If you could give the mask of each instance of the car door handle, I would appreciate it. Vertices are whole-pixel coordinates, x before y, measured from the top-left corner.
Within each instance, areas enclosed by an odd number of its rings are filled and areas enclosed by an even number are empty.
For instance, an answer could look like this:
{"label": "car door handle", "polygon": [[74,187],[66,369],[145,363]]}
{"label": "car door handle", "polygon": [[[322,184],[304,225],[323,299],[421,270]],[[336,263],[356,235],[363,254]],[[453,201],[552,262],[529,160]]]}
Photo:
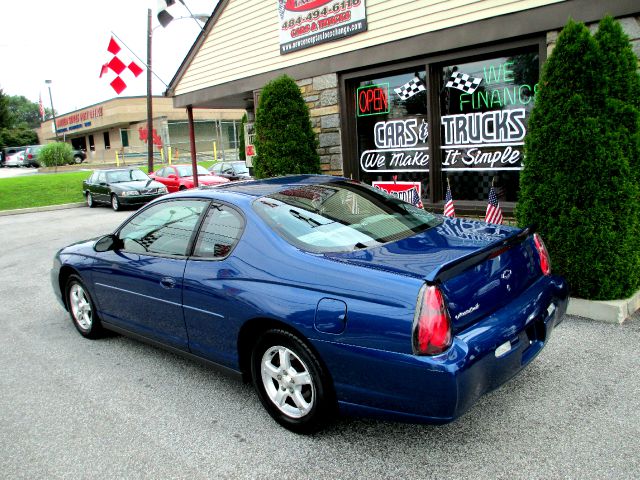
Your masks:
{"label": "car door handle", "polygon": [[160,281],[160,283],[163,288],[170,289],[176,287],[176,280],[170,277],[163,277]]}

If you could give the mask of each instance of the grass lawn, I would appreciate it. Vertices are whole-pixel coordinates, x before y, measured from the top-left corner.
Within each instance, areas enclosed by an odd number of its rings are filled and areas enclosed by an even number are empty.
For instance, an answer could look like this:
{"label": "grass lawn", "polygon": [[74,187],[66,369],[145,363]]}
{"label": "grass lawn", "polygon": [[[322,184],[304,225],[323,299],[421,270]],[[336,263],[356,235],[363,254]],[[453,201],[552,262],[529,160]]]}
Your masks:
{"label": "grass lawn", "polygon": [[62,204],[85,201],[82,194],[82,181],[89,176],[91,172],[84,171],[80,172],[74,172],[51,174],[38,174],[9,178],[0,179],[0,210],[6,210]]}
{"label": "grass lawn", "polygon": [[[90,171],[38,174],[0,179],[0,210],[7,210],[54,205],[78,202],[83,202],[84,198],[82,194],[82,181],[90,176]],[[206,168],[215,162],[198,162]],[[162,168],[163,164],[154,164],[155,170]],[[147,170],[146,165],[140,167],[143,171]]]}

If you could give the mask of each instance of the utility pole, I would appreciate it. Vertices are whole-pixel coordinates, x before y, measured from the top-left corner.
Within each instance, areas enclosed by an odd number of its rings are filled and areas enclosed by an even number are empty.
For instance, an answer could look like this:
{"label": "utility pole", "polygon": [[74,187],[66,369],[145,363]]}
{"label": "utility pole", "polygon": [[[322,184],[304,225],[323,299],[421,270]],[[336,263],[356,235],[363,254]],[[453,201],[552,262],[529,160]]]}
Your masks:
{"label": "utility pole", "polygon": [[148,172],[151,173],[154,171],[153,160],[153,118],[152,95],[152,36],[153,32],[152,27],[152,10],[148,8],[147,59],[147,136]]}

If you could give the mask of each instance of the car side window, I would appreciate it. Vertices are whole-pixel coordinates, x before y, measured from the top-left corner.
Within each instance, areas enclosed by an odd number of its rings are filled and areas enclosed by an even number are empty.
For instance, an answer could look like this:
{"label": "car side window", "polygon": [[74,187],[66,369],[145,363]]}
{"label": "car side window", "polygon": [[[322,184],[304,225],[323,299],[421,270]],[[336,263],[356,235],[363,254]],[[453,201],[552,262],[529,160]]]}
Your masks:
{"label": "car side window", "polygon": [[211,172],[215,174],[220,174],[222,170],[222,164],[220,163],[213,165]]}
{"label": "car side window", "polygon": [[193,255],[196,257],[209,258],[223,258],[227,256],[236,245],[241,235],[244,223],[241,215],[233,209],[223,205],[216,205],[209,209],[203,222],[196,244]]}
{"label": "car side window", "polygon": [[93,173],[86,181],[87,184],[91,184],[96,183],[97,174],[95,173]]}
{"label": "car side window", "polygon": [[156,172],[156,176],[161,177],[165,177],[166,175],[166,168],[163,168]]}
{"label": "car side window", "polygon": [[186,256],[190,240],[197,225],[200,216],[210,202],[191,200],[178,200],[158,203],[146,209],[134,217],[120,230],[119,237],[122,241],[124,251],[146,254],[150,253],[175,256]]}
{"label": "car side window", "polygon": [[231,164],[225,164],[223,167],[222,172],[226,174],[234,174],[233,168]]}
{"label": "car side window", "polygon": [[94,182],[99,184],[102,183],[106,183],[106,177],[104,172],[98,172],[96,177]]}

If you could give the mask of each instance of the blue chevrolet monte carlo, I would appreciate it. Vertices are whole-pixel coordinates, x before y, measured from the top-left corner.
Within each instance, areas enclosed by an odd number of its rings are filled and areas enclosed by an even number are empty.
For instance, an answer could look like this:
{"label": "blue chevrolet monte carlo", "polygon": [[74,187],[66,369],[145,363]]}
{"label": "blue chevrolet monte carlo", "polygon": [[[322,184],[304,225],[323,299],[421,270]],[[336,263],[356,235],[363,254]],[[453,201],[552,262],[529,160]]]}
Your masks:
{"label": "blue chevrolet monte carlo", "polygon": [[207,190],[189,191],[162,197],[134,214],[112,234],[63,248],[55,257],[51,284],[79,332],[87,338],[98,338],[108,329],[220,366],[252,381],[265,409],[280,424],[296,432],[315,431],[337,412],[397,418],[416,422],[448,422],[465,412],[480,396],[516,375],[540,352],[567,309],[568,289],[564,279],[551,274],[549,257],[541,238],[529,230],[436,216],[358,182],[327,176],[297,176],[227,184]]}

